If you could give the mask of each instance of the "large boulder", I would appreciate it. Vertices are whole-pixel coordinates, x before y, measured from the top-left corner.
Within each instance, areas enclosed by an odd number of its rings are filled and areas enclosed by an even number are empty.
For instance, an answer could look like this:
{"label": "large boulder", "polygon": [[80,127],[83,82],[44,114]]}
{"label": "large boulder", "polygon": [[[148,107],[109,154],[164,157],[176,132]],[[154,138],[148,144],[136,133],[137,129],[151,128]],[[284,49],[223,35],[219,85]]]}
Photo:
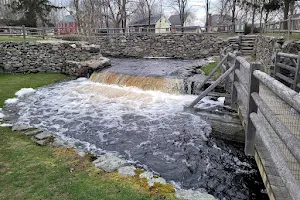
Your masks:
{"label": "large boulder", "polygon": [[104,57],[101,54],[91,57],[91,59],[84,61],[79,62],[75,61],[69,61],[71,60],[66,61],[66,65],[64,73],[68,75],[70,75],[80,77],[87,77],[95,71],[100,71],[107,67],[111,66],[111,62],[109,58]]}

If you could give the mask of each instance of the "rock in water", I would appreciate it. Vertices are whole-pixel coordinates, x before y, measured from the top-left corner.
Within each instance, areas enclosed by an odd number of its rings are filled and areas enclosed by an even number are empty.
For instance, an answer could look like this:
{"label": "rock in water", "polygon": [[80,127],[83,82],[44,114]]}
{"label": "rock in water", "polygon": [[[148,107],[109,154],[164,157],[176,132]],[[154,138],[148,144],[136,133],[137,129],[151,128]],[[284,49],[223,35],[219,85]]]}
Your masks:
{"label": "rock in water", "polygon": [[100,168],[107,172],[112,172],[122,167],[127,165],[127,161],[119,158],[115,156],[109,155],[102,155],[94,161],[93,162],[94,165],[98,168]]}
{"label": "rock in water", "polygon": [[175,195],[177,198],[181,198],[187,200],[216,200],[213,195],[202,193],[198,191],[189,190],[179,189],[178,191],[177,189]]}
{"label": "rock in water", "polygon": [[124,166],[126,167],[122,167],[118,169],[118,173],[125,176],[134,176],[135,174],[135,170],[137,169],[133,166]]}

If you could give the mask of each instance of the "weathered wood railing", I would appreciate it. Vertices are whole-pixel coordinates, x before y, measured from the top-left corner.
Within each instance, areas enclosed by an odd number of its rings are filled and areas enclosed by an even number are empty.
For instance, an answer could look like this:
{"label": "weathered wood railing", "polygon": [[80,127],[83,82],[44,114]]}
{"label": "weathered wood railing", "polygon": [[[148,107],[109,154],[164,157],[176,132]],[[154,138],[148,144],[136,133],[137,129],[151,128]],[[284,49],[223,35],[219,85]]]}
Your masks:
{"label": "weathered wood railing", "polygon": [[299,51],[298,55],[285,53],[280,52],[276,52],[275,57],[274,66],[275,64],[275,75],[276,79],[283,81],[288,86],[294,90],[299,91],[300,91],[300,53]]}
{"label": "weathered wood railing", "polygon": [[[300,200],[300,103],[300,94],[267,74],[261,71],[261,64],[255,62],[249,63],[245,58],[229,52],[223,56],[222,60],[217,67],[223,66],[224,71],[223,75],[213,84],[202,93],[189,107],[190,108],[196,105],[215,85],[219,83],[227,77],[231,87],[231,107],[237,110],[245,130],[245,154],[251,156],[258,155],[258,161],[264,156],[263,168],[273,168],[266,174],[273,183],[266,182],[265,184],[270,186],[267,189],[270,196],[283,196],[287,199]],[[278,187],[285,188],[278,191]],[[274,184],[274,180],[278,181]]]}
{"label": "weathered wood railing", "polygon": [[[231,95],[232,95],[232,107],[239,110],[241,118],[244,122],[245,128],[245,153],[248,155],[255,155],[256,140],[261,140],[268,152],[273,163],[289,193],[290,199],[300,199],[300,148],[300,95],[295,91],[289,88],[280,82],[260,70],[260,63],[249,63],[242,57],[236,56],[233,63],[228,62],[230,68],[235,65]],[[295,109],[298,113],[292,112],[291,109]]]}

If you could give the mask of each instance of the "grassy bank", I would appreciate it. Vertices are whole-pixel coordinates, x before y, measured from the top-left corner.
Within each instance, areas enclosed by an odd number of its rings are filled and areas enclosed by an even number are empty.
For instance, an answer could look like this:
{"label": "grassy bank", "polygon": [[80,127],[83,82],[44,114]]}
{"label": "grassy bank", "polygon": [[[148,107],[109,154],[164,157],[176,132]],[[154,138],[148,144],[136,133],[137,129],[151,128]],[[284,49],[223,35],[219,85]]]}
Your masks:
{"label": "grassy bank", "polygon": [[28,37],[24,40],[23,36],[0,36],[0,42],[23,42],[25,41],[30,42],[40,40],[42,40],[42,38],[38,37]]}
{"label": "grassy bank", "polygon": [[[144,180],[141,180],[136,177],[129,178],[125,178],[115,173],[106,173],[92,165],[88,157],[84,158],[79,157],[74,150],[62,148],[44,147],[38,146],[28,138],[17,132],[13,132],[10,128],[6,128],[0,127],[0,199],[66,199],[78,199],[125,200],[174,199],[172,189],[167,187],[163,188],[154,187],[150,188],[146,185]],[[20,89],[26,87],[38,87],[66,79],[66,76],[57,74],[33,74],[31,75],[0,75],[0,107],[2,107],[5,99],[13,97],[15,92]]]}
{"label": "grassy bank", "polygon": [[[218,65],[218,62],[212,62],[202,67],[201,68],[201,69],[205,74],[207,77],[211,71]],[[222,73],[222,69],[220,67],[215,73],[213,76],[213,79],[216,80],[220,77]]]}

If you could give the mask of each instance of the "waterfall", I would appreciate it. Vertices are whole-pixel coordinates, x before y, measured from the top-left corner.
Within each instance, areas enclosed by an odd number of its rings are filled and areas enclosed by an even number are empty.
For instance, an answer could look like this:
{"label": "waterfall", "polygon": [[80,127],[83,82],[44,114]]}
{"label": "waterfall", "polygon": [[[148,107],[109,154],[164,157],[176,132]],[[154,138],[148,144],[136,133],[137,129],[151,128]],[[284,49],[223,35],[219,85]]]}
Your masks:
{"label": "waterfall", "polygon": [[130,75],[124,74],[120,74],[112,72],[107,71],[105,72],[95,72],[91,75],[90,80],[90,81],[94,82],[98,82],[108,84],[113,84],[121,86],[130,86],[137,87],[144,90],[153,90],[176,94],[182,93],[183,87],[183,80],[174,78],[165,77],[143,76]]}

